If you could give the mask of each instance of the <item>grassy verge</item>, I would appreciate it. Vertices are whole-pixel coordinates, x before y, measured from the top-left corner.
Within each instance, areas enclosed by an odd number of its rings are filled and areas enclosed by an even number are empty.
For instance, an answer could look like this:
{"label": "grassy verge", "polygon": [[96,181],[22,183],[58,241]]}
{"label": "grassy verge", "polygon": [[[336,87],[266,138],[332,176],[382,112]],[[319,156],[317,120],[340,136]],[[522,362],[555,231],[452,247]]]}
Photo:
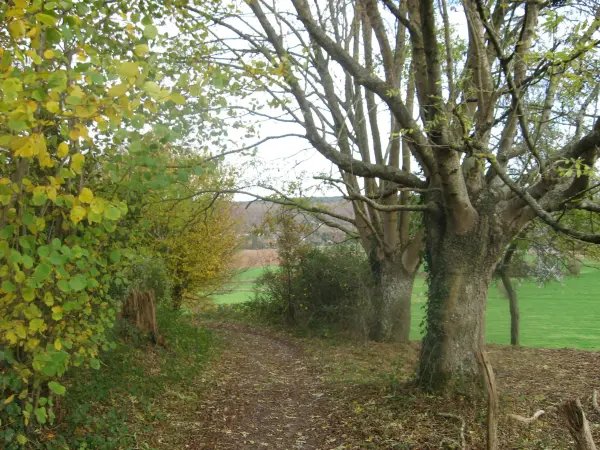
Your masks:
{"label": "grassy verge", "polygon": [[154,346],[142,340],[134,333],[129,333],[127,338],[119,343],[116,349],[103,355],[100,371],[74,370],[65,381],[68,390],[57,411],[58,428],[45,430],[39,437],[40,448],[55,449],[159,449],[184,448],[181,439],[188,438],[178,430],[176,423],[195,411],[196,399],[202,384],[200,378],[205,364],[211,357],[214,340],[210,332],[196,326],[183,314],[162,308],[158,313],[159,330],[164,338],[164,346]]}

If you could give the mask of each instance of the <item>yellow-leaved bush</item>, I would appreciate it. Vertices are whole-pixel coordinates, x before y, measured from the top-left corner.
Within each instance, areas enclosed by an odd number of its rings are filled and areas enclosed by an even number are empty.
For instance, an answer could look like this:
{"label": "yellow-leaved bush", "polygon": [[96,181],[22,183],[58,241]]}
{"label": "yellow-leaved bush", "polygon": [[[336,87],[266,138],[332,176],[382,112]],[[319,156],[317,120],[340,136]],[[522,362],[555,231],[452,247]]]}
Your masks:
{"label": "yellow-leaved bush", "polygon": [[153,203],[148,215],[153,218],[151,235],[153,239],[149,242],[155,253],[160,254],[166,264],[172,286],[172,302],[174,307],[178,308],[185,304],[192,306],[205,296],[221,286],[231,276],[231,261],[238,247],[239,239],[237,229],[238,221],[233,214],[230,196],[204,193],[196,195],[189,195],[194,192],[205,192],[207,188],[226,190],[233,181],[233,174],[217,167],[207,167],[202,176],[191,176],[183,190],[176,184],[169,189],[168,200],[163,199]]}
{"label": "yellow-leaved bush", "polygon": [[[180,105],[186,101],[181,94],[158,86],[152,73],[148,42],[155,38],[144,36],[144,28],[103,14],[103,9],[88,7],[87,2],[10,0],[1,4],[0,48],[0,447],[9,448],[27,444],[27,428],[53,421],[54,399],[66,392],[60,379],[70,367],[83,365],[100,368],[99,353],[113,345],[106,334],[114,322],[119,299],[110,296],[111,285],[122,283],[122,268],[135,259],[135,227],[127,228],[128,205],[155,175],[150,168],[142,182],[133,178],[131,167],[161,167],[161,159],[151,159],[158,149],[140,145],[141,130],[160,104]],[[96,27],[99,22],[109,38],[99,37]],[[168,172],[162,172],[161,184],[169,184]],[[126,48],[139,48],[136,52],[128,52]]]}

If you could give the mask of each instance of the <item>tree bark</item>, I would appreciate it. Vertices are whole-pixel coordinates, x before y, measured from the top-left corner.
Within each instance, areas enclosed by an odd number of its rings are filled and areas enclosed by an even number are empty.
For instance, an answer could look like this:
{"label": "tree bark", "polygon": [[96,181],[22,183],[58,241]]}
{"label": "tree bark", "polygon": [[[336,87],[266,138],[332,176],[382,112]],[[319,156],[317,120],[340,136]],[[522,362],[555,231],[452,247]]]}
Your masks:
{"label": "tree bark", "polygon": [[382,341],[409,342],[411,319],[411,302],[414,274],[405,270],[403,266],[392,259],[386,257],[379,265],[380,274],[373,274],[376,278],[376,289],[373,301],[374,313],[374,318],[370,336],[373,340]]}
{"label": "tree bark", "polygon": [[426,320],[427,329],[422,345],[417,380],[424,388],[432,390],[446,390],[455,387],[460,390],[482,390],[478,357],[485,349],[485,311],[488,288],[498,260],[506,243],[512,237],[503,233],[493,221],[493,215],[482,216],[471,231],[460,234],[447,226],[443,217],[427,220],[428,236],[425,255],[429,276],[429,289]]}
{"label": "tree bark", "polygon": [[509,300],[509,304],[511,323],[510,338],[511,336],[511,345],[516,346],[520,346],[520,315],[518,303],[518,296],[510,275],[505,270],[501,270],[500,275]]}

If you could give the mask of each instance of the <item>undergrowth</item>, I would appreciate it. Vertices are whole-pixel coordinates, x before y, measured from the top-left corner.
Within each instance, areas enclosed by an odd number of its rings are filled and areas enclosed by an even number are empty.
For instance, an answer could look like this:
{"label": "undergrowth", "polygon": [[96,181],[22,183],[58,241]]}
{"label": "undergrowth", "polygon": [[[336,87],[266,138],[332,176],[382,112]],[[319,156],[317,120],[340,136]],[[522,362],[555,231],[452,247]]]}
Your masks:
{"label": "undergrowth", "polygon": [[[193,324],[186,314],[160,307],[157,313],[159,331],[164,339],[164,345],[154,346],[129,327],[122,326],[117,332],[120,336],[116,349],[105,354],[102,360],[102,371],[74,370],[65,383],[68,387],[67,394],[60,404],[57,413],[58,428],[41,430],[36,443],[29,440],[33,448],[53,450],[74,449],[95,449],[102,450],[125,449],[158,449],[168,416],[164,403],[168,393],[185,390],[187,384],[202,373],[203,367],[210,357],[213,340],[212,333]],[[181,409],[194,406],[181,399]]]}

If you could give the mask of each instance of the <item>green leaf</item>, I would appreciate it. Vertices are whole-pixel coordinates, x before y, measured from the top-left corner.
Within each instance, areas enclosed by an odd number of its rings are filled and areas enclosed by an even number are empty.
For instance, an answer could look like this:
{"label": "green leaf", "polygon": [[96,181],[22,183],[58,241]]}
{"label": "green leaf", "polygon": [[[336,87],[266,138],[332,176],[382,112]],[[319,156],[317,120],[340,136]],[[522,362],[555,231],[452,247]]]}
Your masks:
{"label": "green leaf", "polygon": [[82,99],[80,97],[74,96],[70,95],[72,96],[67,96],[66,101],[67,104],[72,105],[79,105],[82,103]]}
{"label": "green leaf", "polygon": [[40,407],[36,409],[35,409],[34,413],[39,424],[45,424],[47,420],[47,412],[45,407]]}
{"label": "green leaf", "polygon": [[158,29],[153,25],[149,25],[145,26],[143,33],[144,36],[149,39],[153,39],[157,37],[158,33]]}
{"label": "green leaf", "polygon": [[9,280],[4,280],[1,286],[3,291],[7,293],[14,293],[16,290],[16,286]]}
{"label": "green leaf", "polygon": [[64,395],[66,391],[66,388],[62,385],[55,381],[52,381],[48,383],[48,385],[49,389],[54,393],[58,395]]}
{"label": "green leaf", "polygon": [[55,26],[57,21],[58,20],[54,17],[50,15],[41,13],[37,13],[39,14],[36,14],[36,20],[46,25],[51,26]]}
{"label": "green leaf", "polygon": [[99,360],[95,359],[91,359],[90,361],[90,365],[93,369],[98,370],[100,369],[100,364]]}
{"label": "green leaf", "polygon": [[105,79],[103,75],[97,72],[91,71],[85,73],[87,74],[85,75],[89,76],[92,82],[97,85],[101,85],[105,83]]}
{"label": "green leaf", "polygon": [[140,129],[144,127],[145,121],[145,117],[142,115],[138,114],[134,114],[132,117],[131,122],[133,127],[137,129]]}
{"label": "green leaf", "polygon": [[64,265],[66,261],[66,257],[60,254],[56,251],[55,251],[53,252],[52,252],[49,258],[50,263],[56,266],[60,266]]}
{"label": "green leaf", "polygon": [[57,285],[59,289],[63,292],[70,292],[71,289],[70,288],[68,281],[64,279],[62,279],[58,281]]}
{"label": "green leaf", "polygon": [[111,262],[115,263],[120,261],[121,259],[121,253],[119,249],[112,251],[109,256]]}
{"label": "green leaf", "polygon": [[121,217],[121,213],[120,210],[113,205],[109,205],[105,210],[104,213],[104,217],[110,220],[116,221],[117,220]]}
{"label": "green leaf", "polygon": [[34,282],[39,283],[43,281],[48,278],[52,271],[52,267],[49,264],[43,263],[39,265],[38,265],[35,270],[33,276]]}
{"label": "green leaf", "polygon": [[76,292],[84,290],[87,286],[87,280],[83,275],[79,274],[73,278],[69,281],[69,286],[72,290]]}
{"label": "green leaf", "polygon": [[28,255],[23,255],[21,261],[21,262],[25,268],[31,269],[33,266],[34,262],[32,258]]}
{"label": "green leaf", "polygon": [[14,226],[15,225],[11,224],[9,225],[8,225],[1,230],[0,231],[0,238],[3,239],[8,239],[12,237],[14,233]]}
{"label": "green leaf", "polygon": [[38,255],[43,258],[43,257],[47,257],[50,253],[51,250],[49,246],[43,245],[45,246],[40,246],[37,251]]}

